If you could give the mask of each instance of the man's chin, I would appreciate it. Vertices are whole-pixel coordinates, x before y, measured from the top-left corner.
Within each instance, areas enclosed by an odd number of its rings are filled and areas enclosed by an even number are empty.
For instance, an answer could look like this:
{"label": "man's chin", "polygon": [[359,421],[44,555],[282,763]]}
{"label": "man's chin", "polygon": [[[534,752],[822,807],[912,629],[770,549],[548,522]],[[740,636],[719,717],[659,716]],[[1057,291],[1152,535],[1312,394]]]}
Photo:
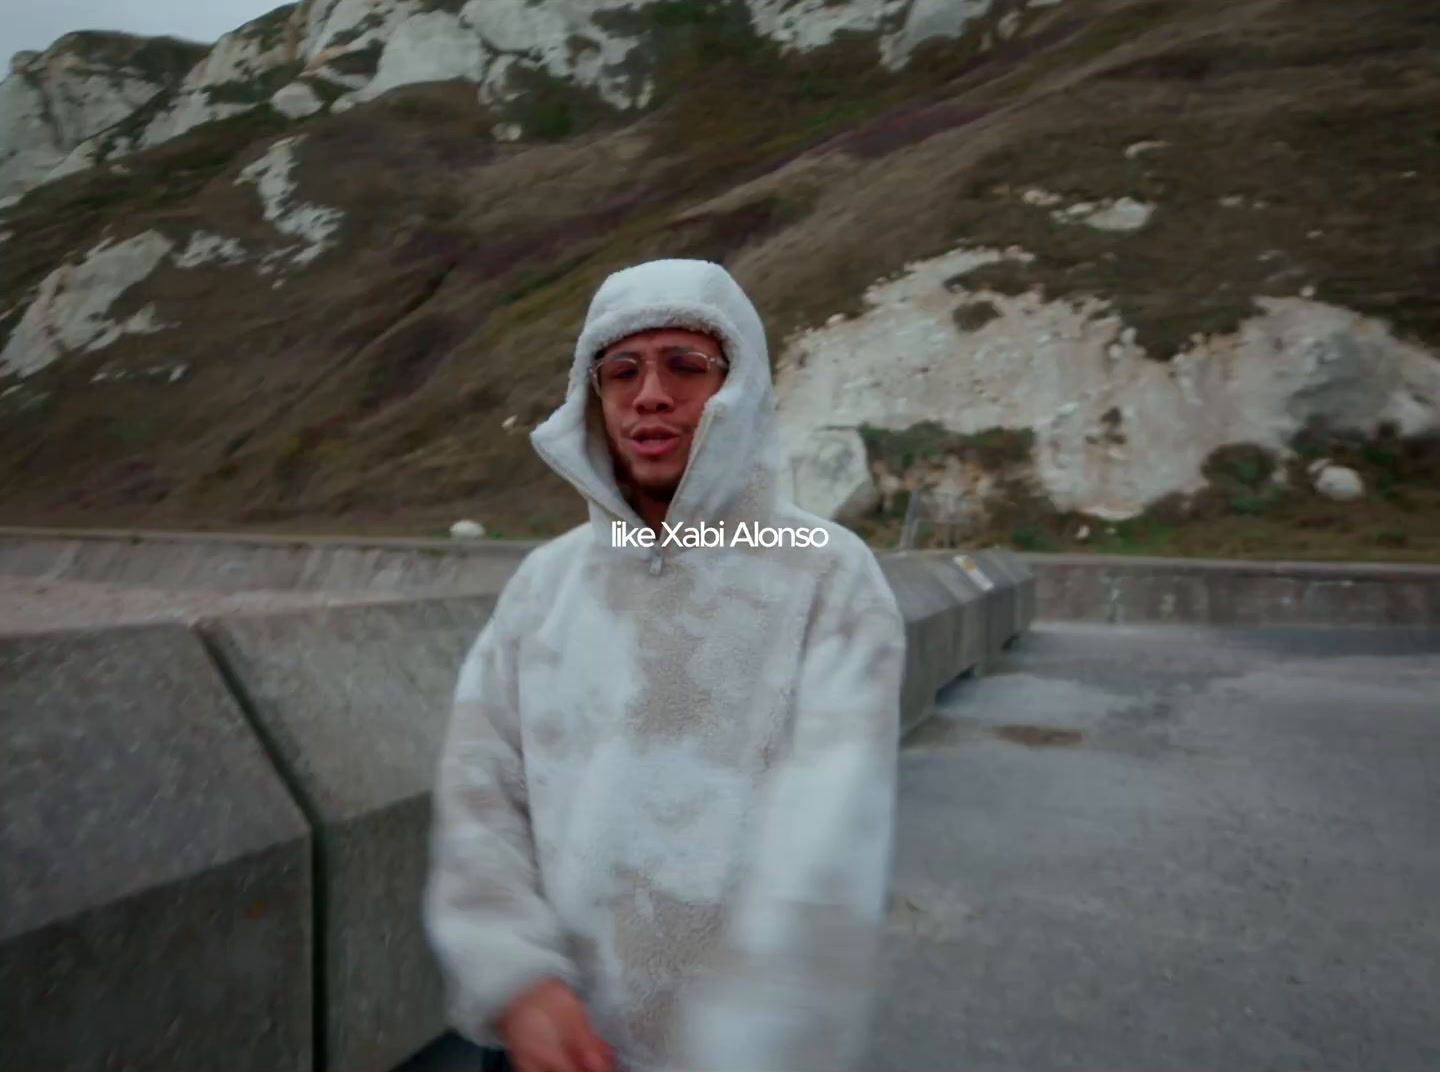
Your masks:
{"label": "man's chin", "polygon": [[647,497],[655,500],[667,502],[671,500],[679,486],[681,474],[657,467],[653,471],[643,464],[632,464],[630,474],[632,486]]}
{"label": "man's chin", "polygon": [[650,499],[662,502],[671,502],[679,486],[679,481],[671,479],[658,479],[654,481],[648,481],[642,478],[635,482],[636,489]]}

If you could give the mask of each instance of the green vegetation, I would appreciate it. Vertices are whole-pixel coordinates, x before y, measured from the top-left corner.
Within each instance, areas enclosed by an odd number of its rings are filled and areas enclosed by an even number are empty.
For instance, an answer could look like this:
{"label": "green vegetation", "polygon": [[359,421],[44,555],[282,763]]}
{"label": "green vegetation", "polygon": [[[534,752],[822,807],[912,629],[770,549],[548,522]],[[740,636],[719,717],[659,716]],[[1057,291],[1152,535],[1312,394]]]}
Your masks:
{"label": "green vegetation", "polygon": [[998,309],[993,302],[982,300],[968,303],[959,307],[954,311],[953,318],[957,328],[966,333],[977,331],[1001,315]]}
{"label": "green vegetation", "polygon": [[274,50],[283,42],[297,5],[292,3],[277,8],[253,20],[245,26],[246,36],[256,40],[261,50],[267,52]]}
{"label": "green vegetation", "polygon": [[519,91],[517,99],[503,108],[505,119],[519,124],[525,136],[542,141],[559,141],[579,132],[616,125],[620,115],[596,95],[564,80],[556,78],[543,71],[520,66],[510,69],[508,77],[512,89]]}
{"label": "green vegetation", "polygon": [[[505,419],[530,427],[556,402],[585,303],[608,271],[650,256],[702,256],[736,266],[755,295],[777,354],[790,331],[862,309],[866,287],[958,245],[1027,249],[1034,261],[994,263],[950,280],[949,288],[1104,301],[1158,360],[1253,316],[1260,300],[1305,294],[1381,317],[1422,343],[1440,343],[1440,307],[1430,294],[1439,224],[1440,25],[1418,5],[1360,5],[1358,0],[1200,5],[1171,0],[1088,0],[1027,10],[1018,34],[981,55],[977,45],[1010,4],[975,22],[964,40],[932,42],[895,74],[875,63],[876,38],[852,33],[806,55],[758,39],[741,2],[661,2],[597,18],[638,42],[621,77],[656,89],[645,115],[610,110],[596,94],[517,68],[513,104],[481,108],[472,83],[417,85],[307,124],[301,188],[346,213],[345,253],[294,273],[280,291],[254,273],[158,272],[128,300],[191,312],[169,338],[121,340],[117,354],[163,343],[215,364],[173,387],[172,443],[143,444],[181,476],[170,502],[212,517],[320,517],[371,508],[396,521],[479,516],[494,533],[555,532],[577,519],[573,493],[549,477]],[[901,430],[861,429],[869,454],[919,489],[954,467],[987,474],[983,524],[932,531],[933,539],[1062,550],[1313,557],[1440,558],[1440,451],[1395,435],[1301,438],[1297,460],[1238,444],[1208,458],[1202,491],[1169,497],[1122,523],[1056,511],[1032,483],[1033,436],[996,429],[961,437],[934,420]],[[232,187],[236,160],[288,126],[265,106],[126,159],[129,176],[97,169],[36,190],[6,216],[0,309],[11,309],[54,266],[99,241],[153,226],[178,239],[203,227],[257,250],[275,238],[248,191]],[[85,437],[92,415],[148,403],[112,384],[90,390],[60,362],[26,389],[53,394],[42,435],[31,410],[0,435],[6,485],[41,503],[110,447]],[[1157,206],[1144,229],[1116,233],[1063,223],[1021,197],[1033,185],[1071,202],[1130,196]],[[1368,488],[1363,501],[1335,504],[1314,493],[1303,462],[1322,456],[1358,469]],[[167,92],[110,131],[102,151],[121,152],[172,101]],[[892,546],[910,498],[903,490],[857,528]],[[976,295],[953,313],[956,332],[982,331],[997,305]],[[256,105],[283,80],[217,86],[211,99]],[[1096,444],[1123,443],[1136,432],[1113,410],[1094,431]],[[378,41],[336,64],[367,78],[381,59]],[[329,43],[352,48],[381,25],[374,12]],[[518,122],[534,144],[496,144],[496,121]],[[327,101],[347,91],[322,77],[304,76]],[[214,353],[245,367],[243,386],[226,385],[225,358]],[[1136,141],[1165,141],[1165,147],[1127,155]],[[288,24],[277,16],[253,25],[275,34]]]}
{"label": "green vegetation", "polygon": [[177,82],[205,57],[211,46],[169,37],[144,37],[101,31],[79,31],[66,35],[65,41],[72,52],[101,69],[132,68],[162,86]]}
{"label": "green vegetation", "polygon": [[950,455],[973,463],[989,471],[1026,465],[1030,462],[1034,446],[1034,433],[1028,429],[991,428],[974,434],[954,433],[936,422],[927,420],[900,431],[894,431],[863,425],[858,429],[871,461],[883,463],[891,472],[900,475],[918,463],[936,461]]}
{"label": "green vegetation", "polygon": [[223,104],[256,105],[267,102],[276,91],[295,80],[304,68],[303,62],[297,61],[273,68],[254,78],[216,84],[206,88],[207,102],[213,105]]}
{"label": "green vegetation", "polygon": [[374,41],[364,48],[342,54],[328,61],[326,66],[341,74],[368,78],[373,77],[377,70],[384,50],[384,42]]}
{"label": "green vegetation", "polygon": [[342,96],[349,92],[348,87],[342,86],[326,79],[322,76],[307,76],[300,80],[315,92],[318,98],[324,102],[327,107],[331,105]]}
{"label": "green vegetation", "polygon": [[350,44],[369,33],[382,27],[385,23],[385,16],[379,12],[371,12],[353,26],[340,31],[333,35],[327,44],[327,48],[343,47]]}

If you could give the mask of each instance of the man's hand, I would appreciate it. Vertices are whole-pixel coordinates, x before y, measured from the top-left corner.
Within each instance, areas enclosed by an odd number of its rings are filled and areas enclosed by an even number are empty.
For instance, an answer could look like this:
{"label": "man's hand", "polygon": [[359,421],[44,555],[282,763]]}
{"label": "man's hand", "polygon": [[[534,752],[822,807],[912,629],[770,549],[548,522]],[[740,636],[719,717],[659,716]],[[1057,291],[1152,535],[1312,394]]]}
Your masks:
{"label": "man's hand", "polygon": [[498,1019],[496,1026],[517,1072],[613,1072],[613,1055],[610,1047],[594,1032],[581,999],[564,983],[554,979],[543,981],[513,1000]]}

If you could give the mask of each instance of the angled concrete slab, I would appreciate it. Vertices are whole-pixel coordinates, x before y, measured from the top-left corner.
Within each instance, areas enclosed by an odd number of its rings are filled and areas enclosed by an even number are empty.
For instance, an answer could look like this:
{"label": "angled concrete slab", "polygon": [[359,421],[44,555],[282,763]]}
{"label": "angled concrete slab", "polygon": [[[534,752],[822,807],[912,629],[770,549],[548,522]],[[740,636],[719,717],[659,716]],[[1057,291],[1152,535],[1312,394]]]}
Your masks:
{"label": "angled concrete slab", "polygon": [[925,554],[902,552],[880,556],[880,562],[906,620],[907,660],[901,700],[902,731],[908,733],[925,720],[933,708],[935,695],[941,687],[979,664],[986,656],[989,623],[987,605],[994,597],[948,560]]}
{"label": "angled concrete slab", "polygon": [[1181,624],[1277,626],[1435,627],[1440,624],[1440,566],[1415,564],[1200,560],[1134,556],[1028,554],[1023,559],[1036,573],[1040,616],[1048,620],[1097,621],[1119,624],[1150,622]]}
{"label": "angled concrete slab", "polygon": [[115,584],[135,587],[232,593],[265,590],[472,593],[496,592],[537,542],[489,540],[471,543],[434,539],[245,536],[224,534],[103,531],[68,533],[45,530],[0,529],[0,575]]}
{"label": "angled concrete slab", "polygon": [[310,841],[307,825],[198,639],[181,626],[162,625],[0,638],[0,1046],[4,1067],[19,1069],[139,1068],[180,1072],[209,1067],[265,1072],[310,1070],[312,1057]]}
{"label": "angled concrete slab", "polygon": [[319,1003],[325,1030],[322,1067],[350,1072],[389,1068],[441,1033],[445,1028],[441,980],[422,928],[420,899],[428,865],[431,790],[463,656],[494,608],[493,596],[354,606],[215,620],[201,626],[310,816],[318,846]]}

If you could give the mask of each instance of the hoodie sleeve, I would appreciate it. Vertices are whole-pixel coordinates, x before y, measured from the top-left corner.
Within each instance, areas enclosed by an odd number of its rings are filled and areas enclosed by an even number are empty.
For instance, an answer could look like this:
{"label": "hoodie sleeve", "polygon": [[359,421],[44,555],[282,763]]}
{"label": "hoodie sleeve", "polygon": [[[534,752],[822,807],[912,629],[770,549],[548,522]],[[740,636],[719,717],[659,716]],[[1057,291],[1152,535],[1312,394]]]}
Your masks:
{"label": "hoodie sleeve", "polygon": [[899,701],[905,650],[903,618],[875,558],[864,548],[862,562],[847,561],[815,609],[802,661],[789,746],[772,766],[765,782],[760,824],[753,835],[753,861],[741,889],[720,956],[685,1006],[685,1072],[845,1072],[863,1058],[892,864],[899,725]]}
{"label": "hoodie sleeve", "polygon": [[506,596],[467,653],[454,692],[450,725],[442,752],[433,802],[430,869],[423,900],[425,927],[446,983],[446,1006],[451,1026],[480,1045],[498,1046],[492,1022],[511,999],[541,980],[552,976],[575,986],[577,973],[565,952],[563,932],[553,911],[540,892],[517,717],[516,645],[505,628]]}

